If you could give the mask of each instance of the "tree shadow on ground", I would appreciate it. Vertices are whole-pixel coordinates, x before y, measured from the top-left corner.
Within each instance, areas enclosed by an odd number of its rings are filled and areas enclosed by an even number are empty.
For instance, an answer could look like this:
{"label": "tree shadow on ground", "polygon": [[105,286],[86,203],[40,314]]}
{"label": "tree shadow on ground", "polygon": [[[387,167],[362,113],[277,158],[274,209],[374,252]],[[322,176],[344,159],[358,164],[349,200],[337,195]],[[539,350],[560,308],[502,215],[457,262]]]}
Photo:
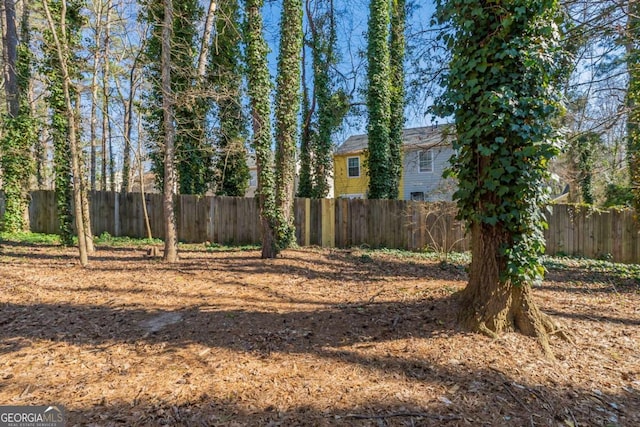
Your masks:
{"label": "tree shadow on ground", "polygon": [[[174,352],[193,344],[269,360],[280,355],[309,355],[333,362],[345,363],[384,374],[396,374],[412,382],[445,390],[439,399],[402,398],[402,390],[392,390],[386,399],[370,399],[358,404],[315,406],[251,407],[239,398],[202,394],[181,402],[154,396],[132,397],[130,402],[117,401],[75,406],[70,402],[70,425],[280,425],[284,426],[349,425],[508,425],[640,425],[640,390],[634,386],[613,394],[575,387],[570,378],[548,386],[519,383],[510,375],[492,366],[492,361],[459,360],[454,362],[421,357],[419,353],[367,353],[365,348],[390,342],[420,339],[430,346],[440,337],[455,338],[467,335],[455,325],[456,301],[444,286],[466,277],[457,267],[353,256],[336,250],[313,263],[304,262],[304,252],[290,252],[287,259],[261,260],[256,252],[214,259],[196,253],[172,267],[149,261],[134,268],[144,274],[147,267],[163,277],[164,270],[187,276],[218,270],[229,277],[226,283],[232,291],[245,286],[261,289],[259,285],[244,283],[237,277],[255,273],[272,274],[277,278],[297,276],[305,281],[319,278],[340,283],[358,277],[374,284],[406,279],[443,280],[438,289],[408,297],[405,303],[397,294],[391,302],[374,293],[354,294],[351,301],[313,300],[296,294],[282,295],[275,289],[266,289],[256,297],[232,304],[214,295],[204,296],[195,304],[185,304],[179,309],[165,310],[123,305],[108,292],[142,293],[152,290],[141,285],[126,289],[74,286],[64,288],[71,294],[94,291],[101,299],[95,304],[74,304],[70,302],[27,304],[4,302],[0,308],[0,356],[7,357],[41,340],[89,348],[99,352],[117,344],[157,344],[160,352]],[[90,270],[107,272],[124,268],[126,262],[136,260],[122,255],[98,264]],[[298,305],[281,312],[274,304],[264,304],[260,310],[254,303],[273,303],[274,299]],[[186,286],[178,296],[173,289],[167,297],[200,297]]]}
{"label": "tree shadow on ground", "polygon": [[560,269],[555,269],[551,267],[546,275],[545,280],[544,288],[567,292],[590,293],[615,293],[636,292],[640,291],[640,277],[634,277],[628,272],[614,272],[594,271],[587,267],[564,267]]}
{"label": "tree shadow on ground", "polygon": [[464,360],[447,363],[410,356],[383,354],[369,355],[354,349],[358,345],[373,345],[387,341],[445,336],[451,338],[463,333],[455,327],[455,301],[447,296],[409,303],[393,302],[338,305],[326,308],[281,313],[231,309],[215,302],[171,311],[149,310],[97,305],[43,304],[30,305],[6,304],[2,307],[0,322],[1,354],[18,351],[33,340],[47,340],[100,349],[117,343],[134,344],[139,343],[164,344],[162,351],[170,352],[194,343],[213,348],[222,348],[267,359],[278,354],[308,354],[325,359],[361,366],[369,370],[402,375],[410,381],[429,383],[456,390],[435,401],[406,400],[393,395],[384,401],[367,401],[352,407],[313,408],[309,407],[249,408],[240,400],[222,400],[204,395],[185,403],[157,400],[107,403],[83,408],[72,408],[69,425],[185,425],[344,425],[556,425],[563,422],[575,425],[637,425],[640,421],[640,390],[630,389],[618,395],[574,388],[569,380],[553,388],[532,384],[520,384],[498,369],[478,368],[474,360]]}

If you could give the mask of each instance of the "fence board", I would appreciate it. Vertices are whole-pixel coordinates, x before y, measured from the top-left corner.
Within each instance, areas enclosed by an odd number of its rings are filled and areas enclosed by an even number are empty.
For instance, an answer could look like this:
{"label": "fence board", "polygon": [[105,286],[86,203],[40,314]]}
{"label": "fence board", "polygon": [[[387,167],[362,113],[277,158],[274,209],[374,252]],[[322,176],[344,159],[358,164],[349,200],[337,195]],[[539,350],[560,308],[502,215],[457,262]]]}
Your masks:
{"label": "fence board", "polygon": [[[363,245],[415,250],[429,248],[441,250],[468,250],[470,246],[463,224],[455,220],[453,205],[406,201],[349,199],[323,200],[295,199],[294,214],[297,242],[301,245],[329,245],[344,248]],[[547,214],[549,226],[545,233],[548,254],[578,255],[595,258],[606,256],[621,262],[640,262],[640,230],[631,210],[592,211],[567,205],[553,205],[551,214]],[[221,244],[259,244],[261,240],[258,202],[253,198],[179,196],[176,201],[179,240],[187,242],[200,242],[209,241]],[[146,232],[141,193],[90,192],[93,234],[107,233],[145,239]],[[59,233],[54,191],[32,191],[29,211],[32,231],[44,233]],[[153,237],[164,239],[163,195],[146,193],[145,198]],[[4,197],[0,192],[0,215],[4,208]],[[118,219],[119,231],[115,228]]]}

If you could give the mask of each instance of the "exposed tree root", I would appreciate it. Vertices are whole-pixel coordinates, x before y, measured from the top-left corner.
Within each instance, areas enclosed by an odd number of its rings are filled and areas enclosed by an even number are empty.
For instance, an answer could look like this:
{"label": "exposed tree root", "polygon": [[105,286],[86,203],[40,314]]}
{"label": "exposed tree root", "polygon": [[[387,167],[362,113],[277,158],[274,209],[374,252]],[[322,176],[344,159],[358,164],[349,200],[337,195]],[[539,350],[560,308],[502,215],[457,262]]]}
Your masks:
{"label": "exposed tree root", "polygon": [[504,332],[518,332],[537,339],[546,357],[555,359],[549,340],[550,335],[556,336],[566,341],[573,343],[573,339],[569,331],[558,326],[550,316],[540,311],[533,300],[530,288],[506,285],[502,290],[495,289],[488,298],[483,295],[474,294],[467,288],[458,294],[460,303],[460,311],[458,317],[459,324],[466,329],[480,333],[496,340]]}

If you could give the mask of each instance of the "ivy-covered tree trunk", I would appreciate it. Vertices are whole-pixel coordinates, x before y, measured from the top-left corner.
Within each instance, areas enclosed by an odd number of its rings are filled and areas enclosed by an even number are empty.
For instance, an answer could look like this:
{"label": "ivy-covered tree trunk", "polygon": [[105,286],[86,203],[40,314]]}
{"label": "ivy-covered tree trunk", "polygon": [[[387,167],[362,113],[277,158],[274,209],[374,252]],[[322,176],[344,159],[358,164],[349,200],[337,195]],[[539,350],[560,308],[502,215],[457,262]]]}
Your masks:
{"label": "ivy-covered tree trunk", "polygon": [[280,51],[278,61],[277,87],[275,104],[276,135],[276,201],[278,213],[278,222],[276,238],[278,247],[282,249],[289,247],[295,238],[295,230],[293,222],[293,206],[298,120],[300,105],[300,86],[302,39],[302,4],[300,0],[284,0],[280,24],[281,30]]}
{"label": "ivy-covered tree trunk", "polygon": [[255,152],[258,178],[258,184],[256,194],[258,199],[260,215],[262,240],[262,258],[273,258],[277,255],[279,250],[276,239],[275,232],[277,225],[277,209],[275,201],[275,177],[271,147],[270,100],[271,84],[267,62],[268,49],[263,34],[263,23],[261,11],[263,0],[245,0],[246,22],[245,33],[247,64],[248,94],[250,99],[253,134],[252,144]]}
{"label": "ivy-covered tree trunk", "polygon": [[390,167],[389,174],[389,199],[396,199],[400,196],[399,189],[402,173],[403,138],[405,97],[405,75],[404,71],[405,45],[406,5],[405,0],[392,0],[390,52],[390,70],[391,86],[389,142],[390,146],[389,153],[390,157],[389,162]]}
{"label": "ivy-covered tree trunk", "polygon": [[367,130],[368,138],[367,172],[369,176],[368,198],[375,199],[389,198],[390,158],[390,101],[391,97],[390,88],[390,55],[389,51],[390,23],[390,5],[388,0],[370,0],[370,12],[368,30],[368,48],[367,52],[368,68],[368,83],[367,104],[369,117]]}
{"label": "ivy-covered tree trunk", "polygon": [[[34,165],[31,152],[37,141],[36,122],[32,116],[28,91],[31,78],[31,57],[28,21],[22,20],[22,41],[19,40],[14,0],[4,0],[5,26],[3,45],[5,62],[4,67],[7,114],[3,122],[4,127],[0,145],[0,165],[2,170],[5,199],[5,211],[2,220],[2,228],[9,232],[29,231],[29,183],[34,171]],[[29,3],[25,2],[23,14],[29,16]]]}
{"label": "ivy-covered tree trunk", "polygon": [[453,49],[449,72],[445,79],[446,91],[439,101],[438,110],[444,117],[453,114],[456,128],[452,169],[460,185],[454,196],[458,203],[460,218],[468,222],[472,241],[472,260],[468,285],[460,294],[459,322],[465,327],[492,336],[514,330],[538,338],[544,349],[551,355],[547,334],[557,332],[551,319],[539,311],[533,298],[531,285],[541,280],[544,271],[539,258],[544,250],[543,228],[546,224],[542,209],[547,200],[544,183],[549,174],[547,167],[549,159],[558,152],[559,136],[552,124],[560,108],[560,94],[558,84],[562,71],[558,67],[564,55],[559,44],[560,9],[557,1],[552,0],[487,3],[481,1],[443,0],[438,3],[437,15],[441,23],[451,25],[452,33],[445,35],[445,42]]}

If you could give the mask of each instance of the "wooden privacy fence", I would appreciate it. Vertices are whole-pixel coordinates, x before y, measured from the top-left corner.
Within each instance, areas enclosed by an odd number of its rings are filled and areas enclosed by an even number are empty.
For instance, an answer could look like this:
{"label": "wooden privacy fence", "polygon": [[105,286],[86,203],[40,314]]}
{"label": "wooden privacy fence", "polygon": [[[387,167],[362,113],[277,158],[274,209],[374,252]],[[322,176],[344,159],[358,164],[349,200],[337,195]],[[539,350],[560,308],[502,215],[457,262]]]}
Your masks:
{"label": "wooden privacy fence", "polygon": [[[455,220],[455,208],[454,204],[387,200],[337,199],[295,199],[294,211],[297,243],[302,246],[314,245],[343,248],[355,246],[382,247],[413,250],[460,251],[469,250],[469,239],[465,237],[463,224]],[[549,229],[545,231],[547,253],[573,255],[594,258],[606,257],[621,262],[640,262],[640,231],[630,210],[595,211],[569,205],[553,205],[549,220]],[[257,202],[254,198],[181,196],[177,197],[176,208],[179,240],[190,243],[209,242],[221,244],[260,244],[260,226]],[[106,232],[114,236],[146,237],[141,193],[92,192],[90,196],[93,232],[97,235]],[[54,195],[52,191],[35,191],[31,193],[30,215],[32,232],[58,233]],[[148,194],[144,196],[153,237],[164,239],[164,223],[161,194]],[[0,194],[0,212],[4,211],[4,199]]]}

